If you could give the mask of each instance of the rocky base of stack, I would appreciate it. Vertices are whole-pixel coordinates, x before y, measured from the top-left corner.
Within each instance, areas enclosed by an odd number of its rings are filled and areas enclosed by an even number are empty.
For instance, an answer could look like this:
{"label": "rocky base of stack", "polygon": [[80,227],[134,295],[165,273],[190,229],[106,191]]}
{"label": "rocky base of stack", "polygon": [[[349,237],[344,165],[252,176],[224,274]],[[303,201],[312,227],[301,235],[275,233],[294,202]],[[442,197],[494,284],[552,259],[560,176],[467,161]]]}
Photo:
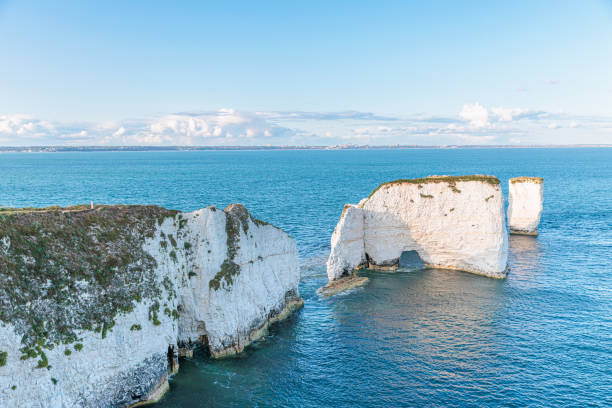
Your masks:
{"label": "rocky base of stack", "polygon": [[317,293],[318,293],[326,297],[331,296],[360,287],[365,285],[369,282],[369,278],[365,277],[361,277],[356,275],[350,275],[331,281],[325,286],[318,289]]}
{"label": "rocky base of stack", "polygon": [[244,351],[244,349],[254,342],[267,335],[269,327],[273,324],[287,318],[295,311],[303,307],[304,303],[301,298],[289,300],[281,310],[270,312],[270,317],[263,323],[253,328],[242,343],[233,344],[227,347],[215,349],[211,348],[210,351],[212,357],[217,358],[224,358],[234,356]]}
{"label": "rocky base of stack", "polygon": [[533,236],[538,236],[538,232],[537,228],[535,231],[530,231],[518,230],[510,228],[509,230],[510,234],[516,235]]}

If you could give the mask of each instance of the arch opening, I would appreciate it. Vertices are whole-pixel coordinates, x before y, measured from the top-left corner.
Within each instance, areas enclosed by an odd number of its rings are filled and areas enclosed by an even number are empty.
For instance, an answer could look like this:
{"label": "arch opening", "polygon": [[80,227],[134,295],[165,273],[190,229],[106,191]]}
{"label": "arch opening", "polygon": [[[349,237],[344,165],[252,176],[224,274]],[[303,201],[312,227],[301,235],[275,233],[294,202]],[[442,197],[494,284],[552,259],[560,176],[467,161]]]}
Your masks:
{"label": "arch opening", "polygon": [[400,256],[398,264],[398,268],[403,269],[421,269],[425,268],[425,264],[421,258],[416,250],[409,250],[407,251],[403,251]]}

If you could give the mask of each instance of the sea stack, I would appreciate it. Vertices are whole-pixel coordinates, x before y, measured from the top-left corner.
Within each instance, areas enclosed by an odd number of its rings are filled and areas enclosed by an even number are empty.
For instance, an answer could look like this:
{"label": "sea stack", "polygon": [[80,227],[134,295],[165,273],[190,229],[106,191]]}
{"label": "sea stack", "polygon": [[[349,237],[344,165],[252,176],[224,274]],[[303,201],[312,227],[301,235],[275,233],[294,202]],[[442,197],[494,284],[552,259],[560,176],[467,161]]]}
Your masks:
{"label": "sea stack", "polygon": [[194,344],[201,343],[215,358],[238,353],[265,331],[268,325],[303,304],[298,291],[299,272],[298,255],[294,241],[280,229],[252,217],[242,205],[231,205],[223,211],[210,207],[187,213],[151,206],[95,206],[86,205],[68,208],[26,209],[0,209],[0,406],[83,407],[126,407],[158,399],[168,387],[167,375],[178,370],[177,353],[189,354]]}
{"label": "sea stack", "polygon": [[518,177],[509,179],[508,223],[511,234],[531,235],[534,236],[538,235],[538,227],[540,220],[543,207],[543,179],[539,177]]}
{"label": "sea stack", "polygon": [[426,178],[402,180],[383,183],[357,205],[346,205],[331,240],[331,251],[327,264],[327,271],[330,289],[338,287],[340,278],[350,282],[354,277],[355,268],[366,266],[373,269],[395,269],[403,252],[416,250],[426,266],[460,270],[495,278],[505,278],[507,271],[508,241],[504,213],[504,199],[499,180],[492,176],[470,175],[466,176],[431,176]]}

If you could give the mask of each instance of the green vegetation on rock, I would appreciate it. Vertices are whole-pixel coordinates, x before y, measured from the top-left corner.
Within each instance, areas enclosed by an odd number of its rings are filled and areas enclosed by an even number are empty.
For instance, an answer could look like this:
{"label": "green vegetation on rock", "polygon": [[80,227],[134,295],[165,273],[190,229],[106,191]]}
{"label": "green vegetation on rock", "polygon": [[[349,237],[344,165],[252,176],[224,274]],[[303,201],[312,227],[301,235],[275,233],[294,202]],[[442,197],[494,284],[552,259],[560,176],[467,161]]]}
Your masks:
{"label": "green vegetation on rock", "polygon": [[177,248],[177,243],[173,235],[169,233],[168,238],[170,241],[173,248]]}
{"label": "green vegetation on rock", "polygon": [[524,177],[520,177],[512,178],[510,179],[510,183],[514,184],[516,183],[520,183],[531,182],[537,184],[542,184],[543,182],[543,178],[539,177],[526,177],[522,176]]}
{"label": "green vegetation on rock", "polygon": [[158,314],[160,307],[159,303],[160,302],[156,301],[149,307],[148,317],[151,322],[156,326],[161,325],[161,320],[160,322],[158,318]]}
{"label": "green vegetation on rock", "polygon": [[500,185],[500,180],[493,176],[483,175],[466,175],[464,176],[430,176],[425,178],[407,179],[400,179],[380,184],[377,188],[372,191],[368,197],[368,199],[381,188],[397,184],[415,184],[419,185],[431,183],[447,183],[453,192],[458,193],[462,192],[456,186],[456,182],[463,182],[476,181],[486,183],[493,185]]}
{"label": "green vegetation on rock", "polygon": [[3,365],[7,365],[6,364],[8,353],[4,351],[0,351],[0,367],[5,366]]}
{"label": "green vegetation on rock", "polygon": [[233,284],[233,277],[240,273],[240,266],[234,262],[237,252],[239,248],[238,244],[240,239],[240,228],[247,234],[249,226],[248,223],[250,216],[245,207],[239,204],[230,204],[224,211],[226,215],[226,231],[227,259],[221,264],[221,269],[209,282],[210,289],[218,290],[221,286],[224,280],[226,289]]}
{"label": "green vegetation on rock", "polygon": [[[43,209],[0,209],[0,321],[15,326],[16,332],[22,336],[22,359],[40,357],[38,367],[48,367],[48,362],[43,350],[79,341],[78,330],[101,331],[103,339],[112,328],[117,314],[131,312],[136,303],[146,299],[155,302],[162,296],[155,277],[156,260],[142,248],[145,240],[154,237],[156,224],[161,225],[166,217],[174,217],[178,212],[154,206],[96,206],[93,210],[88,206],[76,206],[67,208],[51,207]],[[150,312],[150,319],[157,325],[157,314]],[[73,346],[78,352],[83,346],[79,343]]]}

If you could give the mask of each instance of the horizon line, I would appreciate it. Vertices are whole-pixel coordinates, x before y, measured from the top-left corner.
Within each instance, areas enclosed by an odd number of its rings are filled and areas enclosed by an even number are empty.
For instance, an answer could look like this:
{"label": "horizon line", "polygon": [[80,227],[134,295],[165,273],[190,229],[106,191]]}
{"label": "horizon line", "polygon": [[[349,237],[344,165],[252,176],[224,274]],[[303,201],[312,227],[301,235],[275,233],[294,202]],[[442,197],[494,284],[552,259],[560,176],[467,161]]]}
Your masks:
{"label": "horizon line", "polygon": [[0,153],[15,152],[76,152],[99,151],[180,151],[249,150],[357,150],[380,149],[396,150],[407,149],[458,149],[493,148],[612,148],[612,144],[542,144],[520,145],[513,144],[497,145],[477,145],[473,144],[459,145],[363,145],[345,144],[343,145],[255,145],[251,146],[245,145],[206,145],[200,146],[178,145],[118,145],[114,146],[94,145],[68,145],[64,146],[44,145],[20,146],[0,146]]}

